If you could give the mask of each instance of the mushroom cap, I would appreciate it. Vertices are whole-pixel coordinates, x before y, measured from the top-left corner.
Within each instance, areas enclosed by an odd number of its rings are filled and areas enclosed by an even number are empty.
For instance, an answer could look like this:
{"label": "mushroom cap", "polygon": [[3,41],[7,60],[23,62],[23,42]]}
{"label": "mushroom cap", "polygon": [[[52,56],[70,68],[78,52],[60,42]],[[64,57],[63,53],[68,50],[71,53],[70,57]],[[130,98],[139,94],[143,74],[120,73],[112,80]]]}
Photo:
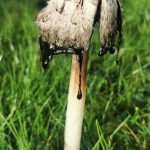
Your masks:
{"label": "mushroom cap", "polygon": [[[82,50],[82,52],[87,51],[93,28],[94,17],[95,17],[96,12],[98,3],[94,3],[94,5],[91,1],[87,0],[83,0],[85,1],[83,3],[82,0],[79,3],[77,0],[73,0],[67,1],[61,0],[61,4],[60,2],[58,6],[58,0],[53,0],[49,1],[46,7],[40,11],[36,18],[36,22],[39,28],[42,41],[48,43],[50,49],[56,52],[60,51],[65,52],[66,49],[68,51],[70,47],[71,49],[72,47],[72,51],[76,52],[78,50]],[[94,0],[97,1],[99,0]]]}

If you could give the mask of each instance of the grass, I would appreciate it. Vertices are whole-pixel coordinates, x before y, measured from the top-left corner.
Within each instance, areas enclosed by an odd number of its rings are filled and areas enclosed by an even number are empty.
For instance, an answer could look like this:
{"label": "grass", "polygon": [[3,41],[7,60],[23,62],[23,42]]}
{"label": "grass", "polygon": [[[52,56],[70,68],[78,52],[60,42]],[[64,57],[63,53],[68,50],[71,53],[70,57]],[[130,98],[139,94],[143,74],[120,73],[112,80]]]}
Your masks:
{"label": "grass", "polygon": [[[50,149],[59,150],[63,149],[63,137],[66,107],[71,63],[71,56],[56,56],[50,64],[48,71],[44,71],[41,66],[40,59],[40,54],[38,42],[38,30],[33,20],[39,10],[37,6],[37,1],[26,1],[8,0],[0,3],[0,92],[0,150],[45,150]],[[122,0],[124,7],[123,42],[120,52],[120,64],[116,66],[115,61],[115,57],[108,54],[100,59],[97,55],[99,46],[98,35],[98,24],[96,25],[92,39],[90,49],[88,68],[87,90],[86,103],[81,145],[81,150],[148,150],[150,147],[150,61],[150,1],[146,0],[141,1],[133,0]],[[119,71],[118,76],[115,75]]]}

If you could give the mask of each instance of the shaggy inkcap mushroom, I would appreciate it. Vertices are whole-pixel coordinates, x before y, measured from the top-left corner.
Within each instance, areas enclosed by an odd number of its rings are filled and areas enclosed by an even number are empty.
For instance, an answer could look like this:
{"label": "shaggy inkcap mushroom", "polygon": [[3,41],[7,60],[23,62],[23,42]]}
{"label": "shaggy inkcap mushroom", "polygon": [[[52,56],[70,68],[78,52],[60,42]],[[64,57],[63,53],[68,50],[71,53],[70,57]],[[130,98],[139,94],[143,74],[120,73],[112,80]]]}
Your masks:
{"label": "shaggy inkcap mushroom", "polygon": [[101,1],[100,10],[100,38],[101,48],[98,54],[99,56],[103,56],[108,50],[110,53],[110,54],[114,54],[115,50],[115,46],[117,48],[117,52],[118,52],[120,47],[122,35],[122,23],[121,10],[120,5],[118,1],[119,0],[103,0]]}
{"label": "shaggy inkcap mushroom", "polygon": [[[42,64],[43,68],[47,68],[50,60],[52,59],[53,55],[65,53],[70,54],[76,54],[80,65],[79,84],[79,89],[78,96],[79,100],[82,96],[82,93],[80,88],[81,84],[81,74],[82,54],[88,50],[90,40],[93,28],[94,20],[96,16],[100,16],[100,37],[101,47],[98,55],[103,56],[108,50],[112,55],[115,51],[115,46],[119,50],[120,43],[121,39],[121,11],[120,6],[117,0],[50,0],[45,8],[41,10],[36,19],[37,24],[40,30],[40,36],[39,40],[40,44],[40,48],[42,53]],[[100,8],[100,15],[96,15],[96,13],[99,13],[97,10],[97,6]]]}
{"label": "shaggy inkcap mushroom", "polygon": [[[47,5],[38,15],[36,19],[37,24],[40,30],[40,36],[39,40],[40,44],[40,48],[42,53],[42,64],[44,69],[48,67],[48,64],[54,55],[59,54],[65,53],[70,54],[75,54],[76,56],[73,55],[72,59],[72,63],[69,88],[66,118],[64,137],[64,150],[71,150],[69,149],[79,150],[80,146],[81,134],[85,102],[86,90],[86,74],[88,58],[88,52],[89,42],[91,37],[94,24],[95,20],[100,22],[100,39],[101,47],[99,52],[99,56],[103,56],[108,50],[112,55],[116,48],[118,53],[121,40],[121,13],[120,6],[117,0],[50,0]],[[82,98],[82,100],[78,101],[76,100]]]}

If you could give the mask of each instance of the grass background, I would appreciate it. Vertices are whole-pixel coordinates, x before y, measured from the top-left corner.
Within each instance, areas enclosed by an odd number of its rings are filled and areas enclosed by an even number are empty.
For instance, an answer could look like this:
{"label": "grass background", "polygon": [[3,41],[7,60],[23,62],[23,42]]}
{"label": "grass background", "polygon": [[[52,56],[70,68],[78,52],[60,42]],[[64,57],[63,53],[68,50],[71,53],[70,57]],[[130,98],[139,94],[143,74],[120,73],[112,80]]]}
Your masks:
{"label": "grass background", "polygon": [[[1,0],[0,3],[0,150],[45,150],[49,149],[59,150],[63,149],[63,137],[66,107],[71,63],[71,56],[62,55],[55,57],[49,66],[49,70],[45,71],[41,68],[40,55],[38,40],[38,31],[34,19],[40,9],[37,4],[37,0],[27,1],[29,0]],[[96,25],[91,42],[88,66],[87,91],[86,102],[81,145],[81,150],[150,150],[150,1],[146,0],[121,0],[124,7],[123,38],[123,43],[119,54],[120,64],[116,67],[115,60],[115,55],[107,55],[101,58],[97,56],[99,46],[98,33],[98,24]],[[119,69],[119,73],[116,78],[117,68]]]}

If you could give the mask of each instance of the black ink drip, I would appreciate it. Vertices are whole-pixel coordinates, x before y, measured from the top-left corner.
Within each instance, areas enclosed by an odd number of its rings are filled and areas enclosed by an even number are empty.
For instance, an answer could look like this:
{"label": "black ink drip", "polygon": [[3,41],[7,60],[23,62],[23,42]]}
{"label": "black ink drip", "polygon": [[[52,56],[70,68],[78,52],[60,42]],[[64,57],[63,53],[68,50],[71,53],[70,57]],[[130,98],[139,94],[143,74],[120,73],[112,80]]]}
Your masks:
{"label": "black ink drip", "polygon": [[115,49],[112,47],[114,46],[108,47],[102,45],[101,48],[98,53],[98,56],[102,56],[106,54],[108,50],[110,53],[110,54],[114,54],[115,53]]}
{"label": "black ink drip", "polygon": [[52,56],[51,52],[49,48],[49,44],[47,42],[43,42],[41,36],[39,39],[41,53],[42,55],[42,65],[43,69],[47,69],[49,64],[49,62],[52,58]]}
{"label": "black ink drip", "polygon": [[98,53],[98,56],[102,56],[106,54],[108,50],[105,46],[102,45],[102,46]]}
{"label": "black ink drip", "polygon": [[83,58],[82,54],[78,54],[80,55],[77,55],[77,59],[79,63],[79,88],[78,90],[77,99],[79,99],[79,101],[82,97],[81,84],[81,80],[82,66],[82,62]]}

